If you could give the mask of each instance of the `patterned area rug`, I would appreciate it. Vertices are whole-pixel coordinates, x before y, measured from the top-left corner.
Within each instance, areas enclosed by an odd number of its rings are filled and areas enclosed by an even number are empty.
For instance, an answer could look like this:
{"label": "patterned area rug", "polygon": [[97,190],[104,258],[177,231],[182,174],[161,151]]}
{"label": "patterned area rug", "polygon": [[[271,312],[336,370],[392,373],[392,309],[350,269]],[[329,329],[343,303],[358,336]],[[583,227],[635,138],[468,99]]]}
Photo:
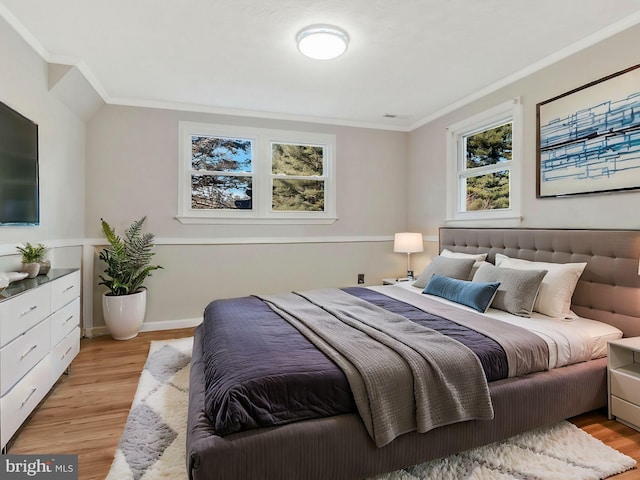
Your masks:
{"label": "patterned area rug", "polygon": [[[546,480],[559,479],[588,480],[603,479],[636,467],[635,461],[597,440],[569,422],[560,422],[559,424],[513,437],[507,440],[442,459],[379,476],[372,480]],[[149,355],[142,373],[137,391],[107,480],[186,480],[185,443],[189,372],[193,338],[152,342]]]}
{"label": "patterned area rug", "polygon": [[107,477],[108,480],[178,480],[187,479],[185,453],[189,374],[193,337],[166,341],[155,341],[151,343],[150,349],[123,433],[120,440],[111,469]]}

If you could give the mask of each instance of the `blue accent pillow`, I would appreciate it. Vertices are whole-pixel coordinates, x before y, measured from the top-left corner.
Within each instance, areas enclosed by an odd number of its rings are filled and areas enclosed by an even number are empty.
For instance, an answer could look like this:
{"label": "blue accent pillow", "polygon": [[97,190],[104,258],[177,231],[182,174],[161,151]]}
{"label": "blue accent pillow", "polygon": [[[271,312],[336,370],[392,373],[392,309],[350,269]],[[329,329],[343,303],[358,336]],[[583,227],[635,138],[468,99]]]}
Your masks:
{"label": "blue accent pillow", "polygon": [[423,293],[441,297],[456,303],[462,304],[482,313],[488,309],[495,296],[501,282],[474,282],[437,275],[433,275],[424,289]]}

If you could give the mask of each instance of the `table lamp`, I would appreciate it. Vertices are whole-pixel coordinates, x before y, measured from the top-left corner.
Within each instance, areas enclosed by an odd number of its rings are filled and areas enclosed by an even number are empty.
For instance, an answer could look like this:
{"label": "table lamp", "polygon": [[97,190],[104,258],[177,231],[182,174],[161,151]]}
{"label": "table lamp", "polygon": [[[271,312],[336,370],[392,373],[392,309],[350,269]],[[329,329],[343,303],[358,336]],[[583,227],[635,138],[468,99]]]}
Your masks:
{"label": "table lamp", "polygon": [[402,233],[396,233],[394,239],[394,252],[407,253],[407,276],[409,280],[413,280],[414,276],[410,264],[410,254],[424,251],[423,238],[422,234],[420,233],[400,232]]}

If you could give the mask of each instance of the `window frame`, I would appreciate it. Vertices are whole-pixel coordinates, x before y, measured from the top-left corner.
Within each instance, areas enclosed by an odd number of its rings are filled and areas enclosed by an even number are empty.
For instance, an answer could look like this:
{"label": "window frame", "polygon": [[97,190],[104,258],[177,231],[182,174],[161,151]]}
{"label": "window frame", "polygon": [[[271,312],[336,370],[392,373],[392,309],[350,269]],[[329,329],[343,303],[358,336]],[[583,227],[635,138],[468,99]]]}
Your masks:
{"label": "window frame", "polygon": [[[523,155],[522,134],[523,111],[520,99],[516,98],[485,111],[452,125],[447,128],[447,213],[446,222],[450,223],[466,221],[522,219],[522,159]],[[466,160],[465,137],[494,128],[512,122],[512,160],[466,170]],[[466,179],[505,170],[509,170],[509,208],[503,209],[466,211]],[[468,174],[473,170],[473,175]]]}
{"label": "window frame", "polygon": [[[181,223],[196,224],[328,224],[336,222],[336,189],[335,164],[336,136],[332,134],[259,128],[179,121],[178,188],[178,213],[176,217]],[[191,208],[192,136],[210,136],[251,140],[253,145],[252,160],[252,208],[244,210],[217,210],[195,209]],[[324,211],[276,211],[272,209],[272,183],[274,178],[283,178],[272,173],[272,164],[271,159],[273,143],[323,146],[323,176],[308,176],[308,179],[324,181]]]}

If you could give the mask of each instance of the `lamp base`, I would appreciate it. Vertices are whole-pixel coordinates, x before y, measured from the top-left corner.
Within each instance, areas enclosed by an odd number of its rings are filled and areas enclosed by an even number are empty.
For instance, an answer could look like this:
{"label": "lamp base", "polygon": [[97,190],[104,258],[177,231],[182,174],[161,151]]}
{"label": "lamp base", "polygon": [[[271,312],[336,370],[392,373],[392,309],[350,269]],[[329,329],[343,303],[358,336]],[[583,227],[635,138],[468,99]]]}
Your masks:
{"label": "lamp base", "polygon": [[410,281],[414,280],[414,272],[412,270],[408,270],[407,273],[407,279]]}

